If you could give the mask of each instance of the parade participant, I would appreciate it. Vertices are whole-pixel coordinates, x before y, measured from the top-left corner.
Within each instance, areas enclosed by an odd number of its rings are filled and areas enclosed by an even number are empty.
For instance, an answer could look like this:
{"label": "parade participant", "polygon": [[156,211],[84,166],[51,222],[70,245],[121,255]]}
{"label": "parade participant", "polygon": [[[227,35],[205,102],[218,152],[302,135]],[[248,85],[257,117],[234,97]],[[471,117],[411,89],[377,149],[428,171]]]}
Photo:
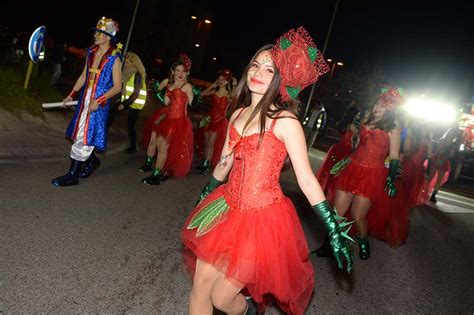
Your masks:
{"label": "parade participant", "polygon": [[425,203],[421,201],[420,195],[423,191],[425,181],[426,171],[424,164],[427,159],[430,160],[432,155],[431,134],[429,128],[425,122],[411,120],[408,127],[408,132],[409,134],[404,144],[404,160],[402,161],[403,169],[403,175],[401,178],[402,186],[406,194],[408,205],[411,208]]}
{"label": "parade participant", "polygon": [[200,127],[204,127],[204,160],[202,165],[197,168],[202,172],[206,173],[210,172],[211,168],[216,166],[220,159],[220,154],[222,150],[225,140],[228,122],[226,114],[229,103],[232,86],[232,75],[229,69],[223,69],[215,82],[201,93],[201,97],[211,97],[211,107],[210,112],[200,121]]}
{"label": "parade participant", "polygon": [[425,185],[425,196],[431,194],[429,200],[431,203],[437,203],[436,195],[440,187],[448,181],[451,170],[451,164],[450,159],[456,155],[459,149],[462,139],[462,132],[457,126],[448,129],[444,135],[440,138],[435,152],[433,155],[432,160],[429,160],[427,179]]}
{"label": "parade participant", "polygon": [[[114,107],[114,111],[122,111],[126,109],[128,110],[128,118],[127,123],[130,146],[124,151],[127,153],[135,153],[138,149],[137,142],[136,123],[140,112],[145,105],[147,95],[146,80],[146,73],[144,65],[138,55],[129,51],[125,56],[125,63],[122,72],[123,89],[121,101]],[[112,122],[112,111],[109,119],[109,126]]]}
{"label": "parade participant", "polygon": [[[148,177],[143,179],[143,182],[148,185],[158,185],[165,179],[171,176],[179,178],[185,177],[190,170],[193,157],[193,138],[192,123],[187,114],[187,106],[191,104],[194,96],[192,86],[188,81],[189,72],[191,67],[191,61],[185,54],[181,54],[179,60],[172,65],[170,78],[161,83],[159,87],[166,88],[166,92],[164,102],[169,108],[166,113],[162,113],[153,124],[151,136],[147,150],[147,156],[145,164],[139,169],[143,172],[153,170],[152,174]],[[154,168],[153,167],[153,158],[156,152],[157,155]]]}
{"label": "parade participant", "polygon": [[[351,207],[351,216],[355,221],[359,251],[359,258],[366,261],[370,256],[370,250],[368,236],[370,234],[385,241],[392,246],[400,245],[405,242],[408,231],[408,209],[403,191],[399,187],[396,179],[399,175],[399,158],[401,129],[396,120],[396,108],[404,102],[400,91],[394,88],[384,87],[366,121],[361,126],[359,133],[359,143],[357,148],[351,156],[348,164],[336,176],[336,193],[334,206],[340,216],[344,216],[347,210]],[[385,168],[384,161],[388,154],[390,158],[389,168]]]}
{"label": "parade participant", "polygon": [[333,201],[335,190],[334,192],[335,177],[329,174],[329,172],[335,163],[350,155],[354,148],[354,140],[358,133],[358,129],[360,122],[360,109],[356,106],[349,106],[346,110],[341,119],[336,125],[336,129],[340,131],[341,136],[339,142],[331,146],[327,153],[325,158],[318,170],[316,174],[318,180],[329,201]]}
{"label": "parade participant", "polygon": [[[94,45],[87,50],[86,63],[70,94],[62,101],[65,103],[72,100],[79,93],[78,104],[71,122],[66,132],[66,136],[73,142],[70,154],[71,162],[69,172],[63,176],[53,179],[52,183],[57,186],[78,185],[78,177],[87,178],[100,166],[100,161],[94,153],[94,149],[102,151],[106,149],[107,137],[106,127],[111,98],[120,93],[122,87],[121,80],[121,64],[120,55],[115,44],[115,36],[118,31],[118,23],[103,16],[96,25],[94,37]],[[81,166],[85,162],[84,168]]]}
{"label": "parade participant", "polygon": [[321,101],[316,101],[315,104],[311,110],[303,123],[307,143],[308,151],[312,148],[321,129],[325,127],[327,116],[327,114],[323,104]]}
{"label": "parade participant", "polygon": [[[262,310],[271,295],[284,312],[290,314],[303,314],[309,302],[314,286],[314,271],[308,256],[308,250],[304,234],[293,204],[282,192],[279,182],[279,177],[286,155],[290,156],[300,187],[315,211],[325,222],[339,267],[343,268],[343,259],[347,260],[348,272],[352,266],[352,258],[349,247],[337,222],[338,218],[328,205],[309,163],[303,129],[295,113],[297,106],[294,100],[300,91],[327,72],[328,68],[321,53],[317,49],[308,33],[301,27],[297,31],[291,30],[280,38],[275,45],[265,45],[253,56],[236,88],[231,108],[240,107],[231,116],[221,161],[214,170],[211,179],[202,191],[196,207],[191,213],[183,228],[182,236],[186,251],[194,258],[194,280],[189,303],[189,315],[213,314],[213,306],[229,314],[256,314],[256,302]],[[242,292],[250,294],[246,299]],[[223,184],[229,173],[228,182]]]}

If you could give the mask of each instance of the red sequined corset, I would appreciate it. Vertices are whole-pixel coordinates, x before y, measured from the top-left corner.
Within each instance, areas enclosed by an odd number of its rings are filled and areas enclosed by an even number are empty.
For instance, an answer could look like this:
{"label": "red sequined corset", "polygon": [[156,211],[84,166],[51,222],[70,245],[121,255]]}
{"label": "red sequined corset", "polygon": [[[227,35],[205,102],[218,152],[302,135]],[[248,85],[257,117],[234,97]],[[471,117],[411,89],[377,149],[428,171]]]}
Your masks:
{"label": "red sequined corset", "polygon": [[186,93],[180,88],[176,88],[172,90],[168,88],[166,92],[166,96],[168,96],[170,100],[169,107],[170,105],[169,112],[167,118],[171,119],[184,118],[187,114],[187,108],[188,98]]}
{"label": "red sequined corset", "polygon": [[344,131],[340,140],[345,147],[347,147],[351,148],[352,146],[352,137],[353,135],[351,131]]}
{"label": "red sequined corset", "polygon": [[229,147],[232,148],[235,144],[234,151],[234,161],[232,170],[224,192],[224,196],[228,204],[232,207],[244,212],[253,211],[257,211],[265,207],[276,203],[281,202],[285,199],[279,183],[280,172],[287,153],[285,146],[273,133],[272,128],[265,133],[258,149],[257,146],[259,139],[259,133],[241,137],[232,123],[229,133]]}
{"label": "red sequined corset", "polygon": [[384,163],[385,159],[389,152],[389,140],[387,132],[379,129],[369,129],[363,125],[360,134],[360,140],[359,145],[357,149],[352,156],[352,160],[358,164],[368,167],[384,167]]}
{"label": "red sequined corset", "polygon": [[227,96],[222,96],[220,97],[215,94],[213,94],[211,100],[211,108],[209,114],[211,118],[211,122],[216,122],[220,121],[225,118],[226,114],[226,110],[229,103],[228,98]]}

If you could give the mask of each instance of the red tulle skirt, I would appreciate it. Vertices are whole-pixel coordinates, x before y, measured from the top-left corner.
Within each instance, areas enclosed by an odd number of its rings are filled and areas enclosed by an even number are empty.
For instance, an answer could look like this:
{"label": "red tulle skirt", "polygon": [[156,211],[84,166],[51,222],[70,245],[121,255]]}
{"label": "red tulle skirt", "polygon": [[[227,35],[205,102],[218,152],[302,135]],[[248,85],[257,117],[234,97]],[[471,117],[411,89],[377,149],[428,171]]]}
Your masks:
{"label": "red tulle skirt", "polygon": [[165,106],[157,109],[145,122],[143,132],[143,146],[144,150],[147,150],[150,140],[153,129],[155,124],[163,114],[165,115],[169,112],[169,107]]}
{"label": "red tulle skirt", "polygon": [[345,157],[349,156],[352,152],[351,147],[341,141],[331,146],[327,153],[325,158],[321,165],[316,174],[317,179],[326,195],[326,199],[333,205],[335,194],[335,186],[336,178],[332,175],[329,174],[330,169],[339,161]]}
{"label": "red tulle skirt", "polygon": [[212,133],[216,133],[216,139],[214,144],[213,153],[211,161],[211,164],[214,168],[220,160],[223,147],[225,143],[226,133],[227,133],[228,121],[227,119],[223,119],[217,122],[211,122],[206,128],[205,132]]}
{"label": "red tulle skirt", "polygon": [[[336,178],[336,189],[352,193],[352,194],[370,199],[371,206],[367,215],[368,227],[368,233],[373,236],[386,242],[391,246],[397,246],[405,243],[408,235],[409,219],[409,214],[406,194],[398,178],[395,182],[397,189],[397,195],[393,198],[389,197],[386,191],[384,191],[385,183],[388,173],[388,169],[384,167],[366,167],[353,162]],[[350,233],[355,234],[355,228],[352,228]],[[350,220],[350,214],[348,216]]]}
{"label": "red tulle skirt", "polygon": [[419,203],[420,199],[420,194],[422,193],[425,182],[425,175],[426,171],[425,167],[423,163],[426,156],[419,156],[415,154],[408,159],[403,162],[403,171],[401,179],[402,185],[406,195],[409,208],[415,207],[422,204]]}
{"label": "red tulle skirt", "polygon": [[186,115],[185,117],[174,119],[165,118],[161,123],[153,126],[153,131],[156,135],[164,138],[168,144],[167,157],[163,169],[163,171],[174,177],[183,178],[189,173],[193,159],[193,133],[191,120]]}
{"label": "red tulle skirt", "polygon": [[269,293],[287,314],[303,314],[308,304],[314,288],[314,273],[312,265],[308,257],[308,249],[304,233],[294,207],[290,199],[286,198],[283,202],[271,205],[253,212],[243,212],[236,208],[230,208],[222,222],[218,224],[207,234],[197,237],[194,230],[186,229],[192,218],[205,204],[222,196],[225,185],[221,185],[212,193],[197,207],[192,211],[182,231],[182,239],[186,248],[185,257],[189,267],[193,270],[196,257],[214,266],[225,274],[227,279],[239,287],[244,287],[262,308],[269,302]]}

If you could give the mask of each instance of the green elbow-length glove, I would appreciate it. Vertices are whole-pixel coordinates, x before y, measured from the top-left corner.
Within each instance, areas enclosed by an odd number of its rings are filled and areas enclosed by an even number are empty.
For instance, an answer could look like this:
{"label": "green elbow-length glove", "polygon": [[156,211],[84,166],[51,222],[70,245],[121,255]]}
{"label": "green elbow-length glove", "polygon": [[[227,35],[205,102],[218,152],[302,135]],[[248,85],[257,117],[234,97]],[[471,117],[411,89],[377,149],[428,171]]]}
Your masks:
{"label": "green elbow-length glove", "polygon": [[199,197],[196,203],[196,205],[197,205],[209,195],[212,191],[223,183],[223,181],[221,181],[217,180],[214,176],[211,176],[211,178],[204,188],[203,188]]}
{"label": "green elbow-length glove", "polygon": [[[353,222],[346,222],[346,218],[343,218],[337,215],[334,211],[330,209],[329,205],[326,200],[311,207],[325,224],[334,256],[336,259],[339,269],[343,269],[343,257],[347,262],[347,272],[350,273],[353,263],[353,258],[351,250],[347,240],[355,241],[347,234],[352,223]],[[341,229],[348,226],[350,226],[345,231],[341,231]],[[340,223],[336,222],[340,219]]]}
{"label": "green elbow-length glove", "polygon": [[389,163],[389,171],[388,175],[386,179],[385,189],[384,189],[388,194],[389,197],[395,197],[397,193],[397,189],[395,185],[395,179],[401,175],[400,161],[397,159],[391,159]]}

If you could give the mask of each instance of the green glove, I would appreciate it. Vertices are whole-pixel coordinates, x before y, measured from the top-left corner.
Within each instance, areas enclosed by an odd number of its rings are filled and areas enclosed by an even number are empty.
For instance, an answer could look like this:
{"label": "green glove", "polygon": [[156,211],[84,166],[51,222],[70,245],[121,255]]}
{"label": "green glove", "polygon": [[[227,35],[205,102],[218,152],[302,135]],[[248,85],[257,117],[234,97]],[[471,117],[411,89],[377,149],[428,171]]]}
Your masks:
{"label": "green glove", "polygon": [[[343,269],[343,257],[347,262],[347,272],[350,273],[353,263],[353,259],[351,251],[346,239],[354,241],[351,237],[347,235],[352,222],[346,222],[346,218],[339,217],[335,212],[331,210],[326,200],[311,207],[322,220],[325,224],[334,256],[340,269]],[[342,232],[341,228],[349,226],[346,230]],[[337,220],[341,220],[341,223],[337,223]]]}
{"label": "green glove", "polygon": [[218,180],[213,176],[212,175],[210,180],[202,190],[200,195],[195,205],[196,206],[209,195],[212,191],[223,183],[223,181],[220,181]]}
{"label": "green glove", "polygon": [[396,178],[400,176],[401,175],[400,166],[400,161],[397,159],[391,159],[389,163],[389,173],[386,179],[385,189],[384,189],[388,194],[389,197],[395,197],[397,193],[397,190],[394,182]]}

